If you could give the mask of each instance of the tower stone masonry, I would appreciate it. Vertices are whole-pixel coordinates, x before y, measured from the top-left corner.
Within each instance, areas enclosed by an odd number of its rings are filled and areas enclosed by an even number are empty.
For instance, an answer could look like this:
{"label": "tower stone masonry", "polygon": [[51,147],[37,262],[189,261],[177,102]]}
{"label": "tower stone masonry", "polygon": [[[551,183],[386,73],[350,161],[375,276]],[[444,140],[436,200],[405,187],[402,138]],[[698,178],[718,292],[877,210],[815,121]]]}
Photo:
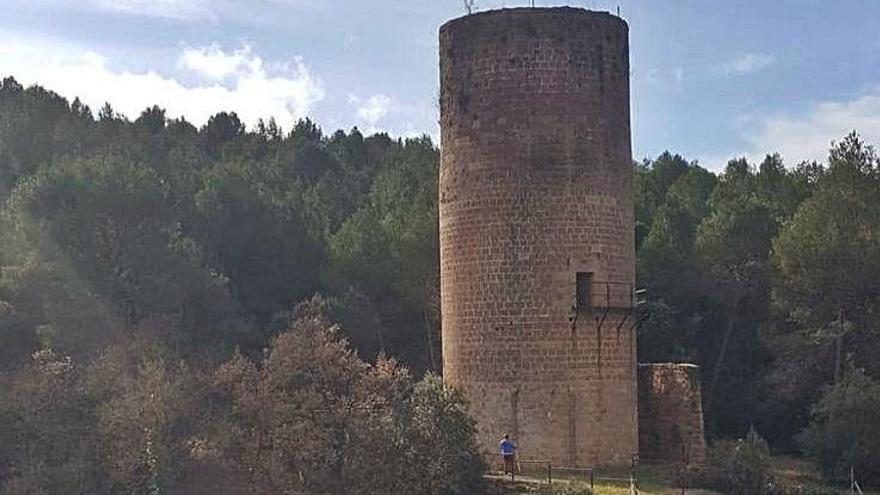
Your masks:
{"label": "tower stone masonry", "polygon": [[638,450],[636,350],[633,315],[635,260],[629,93],[628,25],[616,15],[573,8],[517,8],[478,13],[450,21],[440,28],[441,125],[440,216],[441,298],[444,378],[465,390],[478,424],[478,438],[485,449],[494,452],[500,436],[510,432],[524,458],[547,459],[558,465],[625,465]]}

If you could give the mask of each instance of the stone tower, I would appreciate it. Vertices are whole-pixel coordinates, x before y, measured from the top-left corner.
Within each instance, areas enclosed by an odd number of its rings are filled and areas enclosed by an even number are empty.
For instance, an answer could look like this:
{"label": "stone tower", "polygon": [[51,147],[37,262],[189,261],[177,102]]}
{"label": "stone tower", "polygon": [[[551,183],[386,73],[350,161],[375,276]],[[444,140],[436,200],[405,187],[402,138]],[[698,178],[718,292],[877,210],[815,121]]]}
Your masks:
{"label": "stone tower", "polygon": [[498,439],[507,431],[519,445],[522,457],[569,465],[627,464],[638,450],[635,339],[633,334],[634,262],[633,185],[629,114],[628,25],[611,14],[572,8],[514,8],[480,13],[449,21],[440,30],[441,118],[440,233],[444,379],[465,389],[478,424],[480,441],[487,451],[495,452]]}

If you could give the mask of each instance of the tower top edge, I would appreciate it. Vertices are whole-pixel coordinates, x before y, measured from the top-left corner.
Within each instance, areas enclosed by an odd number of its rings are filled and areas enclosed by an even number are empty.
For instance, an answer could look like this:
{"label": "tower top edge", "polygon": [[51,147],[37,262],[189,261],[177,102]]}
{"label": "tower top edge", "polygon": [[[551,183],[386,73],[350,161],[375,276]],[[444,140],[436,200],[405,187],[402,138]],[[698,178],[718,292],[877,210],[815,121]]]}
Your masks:
{"label": "tower top edge", "polygon": [[519,7],[495,9],[477,12],[454,18],[441,25],[440,33],[475,22],[500,22],[528,19],[540,19],[550,17],[555,17],[571,20],[583,20],[611,22],[621,24],[624,29],[628,28],[627,22],[622,18],[607,11],[596,11],[578,7],[564,6],[556,7]]}

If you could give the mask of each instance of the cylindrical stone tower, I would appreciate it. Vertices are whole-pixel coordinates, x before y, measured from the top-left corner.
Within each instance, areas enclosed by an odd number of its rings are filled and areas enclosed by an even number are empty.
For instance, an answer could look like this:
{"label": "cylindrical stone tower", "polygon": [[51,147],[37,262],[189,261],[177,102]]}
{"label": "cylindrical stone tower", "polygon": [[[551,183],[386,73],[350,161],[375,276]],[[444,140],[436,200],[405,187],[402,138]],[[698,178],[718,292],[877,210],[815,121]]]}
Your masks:
{"label": "cylindrical stone tower", "polygon": [[611,14],[571,8],[518,8],[479,13],[450,21],[440,28],[441,119],[440,222],[441,290],[444,378],[465,390],[478,423],[480,442],[493,453],[502,434],[510,433],[524,458],[545,459],[569,465],[628,464],[638,448],[635,343],[632,331],[634,268],[633,179],[629,116],[628,24]]}

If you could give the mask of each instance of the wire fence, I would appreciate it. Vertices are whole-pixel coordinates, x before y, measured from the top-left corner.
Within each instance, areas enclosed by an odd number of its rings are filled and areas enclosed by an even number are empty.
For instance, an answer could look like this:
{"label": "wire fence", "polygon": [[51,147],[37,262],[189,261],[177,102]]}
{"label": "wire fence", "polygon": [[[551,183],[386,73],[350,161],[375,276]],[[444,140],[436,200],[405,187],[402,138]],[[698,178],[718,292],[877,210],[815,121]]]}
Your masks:
{"label": "wire fence", "polygon": [[628,476],[621,476],[599,475],[594,468],[554,465],[549,459],[522,459],[516,456],[511,468],[508,472],[508,466],[500,455],[484,452],[484,457],[497,460],[497,462],[490,462],[490,466],[494,469],[501,471],[510,476],[510,480],[515,482],[518,476],[541,480],[546,480],[547,485],[552,485],[556,481],[563,481],[567,482],[578,481],[589,485],[591,492],[594,492],[596,483],[605,482],[628,484],[632,493],[637,493],[637,481],[635,468],[639,462],[635,456]]}
{"label": "wire fence", "polygon": [[[675,488],[685,495],[692,487],[696,467],[684,453],[680,461],[666,459],[639,459],[638,455],[633,456],[628,476],[621,476],[618,470],[618,476],[597,474],[597,469],[590,467],[580,467],[555,464],[547,459],[520,459],[517,454],[513,463],[513,469],[506,471],[504,462],[499,454],[483,452],[483,456],[488,460],[490,469],[504,472],[505,476],[509,475],[511,481],[515,482],[518,478],[545,482],[550,486],[555,482],[580,482],[589,485],[590,493],[595,493],[595,484],[600,483],[611,483],[628,485],[632,494],[638,494],[638,484],[637,467],[644,466],[675,468]],[[857,479],[855,470],[851,467],[849,479],[849,495],[865,495]]]}

